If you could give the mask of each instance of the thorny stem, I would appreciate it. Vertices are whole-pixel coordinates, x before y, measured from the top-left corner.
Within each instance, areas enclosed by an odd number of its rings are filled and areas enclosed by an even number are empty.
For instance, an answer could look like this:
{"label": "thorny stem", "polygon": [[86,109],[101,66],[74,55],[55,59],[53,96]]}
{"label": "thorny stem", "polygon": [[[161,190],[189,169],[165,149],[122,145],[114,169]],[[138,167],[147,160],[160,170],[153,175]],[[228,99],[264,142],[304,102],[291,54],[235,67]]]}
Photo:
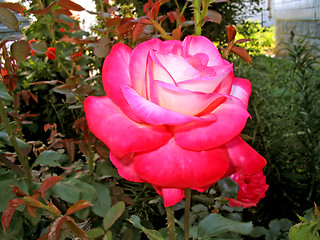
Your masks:
{"label": "thorny stem", "polygon": [[2,120],[4,126],[6,130],[10,140],[12,144],[20,162],[24,171],[27,182],[30,183],[32,178],[30,171],[29,163],[28,162],[26,158],[24,158],[19,147],[15,137],[15,134],[10,125],[9,120],[5,111],[4,105],[1,99],[0,100],[0,116]]}
{"label": "thorny stem", "polygon": [[194,0],[193,3],[194,14],[195,24],[195,35],[197,36],[201,36],[201,32],[202,28],[201,30],[202,25],[201,20],[200,7],[201,3],[200,2],[202,1],[198,0]]}
{"label": "thorny stem", "polygon": [[3,163],[12,170],[22,177],[26,176],[25,175],[24,171],[18,166],[16,165],[12,162],[2,153],[0,153],[0,161]]}
{"label": "thorny stem", "polygon": [[185,192],[185,208],[184,225],[184,238],[185,240],[189,240],[189,217],[190,213],[191,199],[191,189],[186,189]]}
{"label": "thorny stem", "polygon": [[167,220],[168,230],[168,239],[171,240],[176,240],[176,238],[175,223],[173,207],[171,205],[170,207],[166,207]]}
{"label": "thorny stem", "polygon": [[91,183],[94,183],[94,160],[93,162],[94,155],[92,149],[92,148],[89,144],[88,146],[89,154],[88,159],[89,171]]}

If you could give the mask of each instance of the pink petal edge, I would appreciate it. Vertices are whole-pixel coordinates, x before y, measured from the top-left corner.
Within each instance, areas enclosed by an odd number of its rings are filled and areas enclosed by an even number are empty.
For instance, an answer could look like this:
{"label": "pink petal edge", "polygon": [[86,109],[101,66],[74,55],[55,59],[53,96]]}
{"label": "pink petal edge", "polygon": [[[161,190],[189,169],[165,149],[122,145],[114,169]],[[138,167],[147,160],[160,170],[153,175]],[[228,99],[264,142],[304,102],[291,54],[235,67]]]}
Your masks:
{"label": "pink petal edge", "polygon": [[126,116],[116,104],[108,97],[94,97],[92,96],[85,99],[84,108],[89,128],[93,134],[108,146],[114,155],[121,158],[128,153],[134,152],[145,151],[155,149],[167,143],[167,142],[173,135],[163,126],[150,125],[137,123]]}

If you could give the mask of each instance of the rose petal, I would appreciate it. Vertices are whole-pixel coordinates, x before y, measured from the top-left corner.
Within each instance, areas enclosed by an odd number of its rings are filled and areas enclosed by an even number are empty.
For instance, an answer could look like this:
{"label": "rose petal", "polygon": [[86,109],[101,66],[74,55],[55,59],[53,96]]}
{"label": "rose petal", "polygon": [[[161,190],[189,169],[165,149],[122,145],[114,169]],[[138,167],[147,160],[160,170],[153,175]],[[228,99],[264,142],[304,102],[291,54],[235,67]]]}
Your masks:
{"label": "rose petal", "polygon": [[132,86],[140,96],[146,98],[146,88],[145,83],[146,71],[147,57],[150,50],[156,50],[160,49],[161,41],[162,40],[156,39],[151,39],[140,44],[135,48],[133,50],[131,55],[129,69],[130,67],[130,74],[132,81]]}
{"label": "rose petal", "polygon": [[152,39],[142,43],[137,46],[132,52],[130,60],[130,74],[132,81],[132,86],[137,92],[141,96],[145,98],[147,97],[146,94],[145,78],[146,70],[147,59],[148,53],[152,50],[156,50],[162,53],[172,53],[178,55],[182,53],[181,41],[174,40],[166,41],[162,42],[161,40],[157,39]]}
{"label": "rose petal", "polygon": [[248,107],[248,104],[251,93],[251,84],[249,80],[240,78],[235,78],[233,84],[230,95],[236,97],[242,101],[246,108]]}
{"label": "rose petal", "polygon": [[247,119],[250,116],[240,100],[233,98],[228,98],[219,106],[213,111],[217,118],[216,121],[210,124],[206,123],[193,123],[183,126],[177,126],[173,128],[174,136],[176,143],[180,146],[187,149],[198,151],[211,149],[222,145],[230,141],[235,137],[239,135],[245,126]]}
{"label": "rose petal", "polygon": [[[163,54],[159,52],[153,52],[155,53],[151,55],[155,63],[159,65],[167,71],[174,80],[176,83],[190,79],[192,79],[200,77],[200,73],[190,64],[186,61],[183,57],[172,54]],[[155,70],[159,69],[159,67],[154,69],[154,79],[163,81],[161,72]]]}
{"label": "rose petal", "polygon": [[164,206],[167,207],[172,206],[181,201],[184,197],[184,190],[175,188],[163,188],[153,185],[158,194],[164,198]]}
{"label": "rose petal", "polygon": [[113,152],[110,152],[110,160],[117,169],[120,176],[129,181],[138,182],[144,182],[144,180],[139,177],[134,168],[133,155],[133,153],[130,153],[121,158],[118,158],[111,153]]}
{"label": "rose petal", "polygon": [[124,114],[119,107],[112,102],[112,100],[107,97],[89,97],[85,100],[84,107],[89,128],[94,135],[107,145],[115,156],[122,157],[128,153],[149,150],[157,148],[166,143],[172,136],[164,126],[154,126],[145,124],[141,124],[131,120],[126,116]]}
{"label": "rose petal", "polygon": [[[194,79],[184,81],[177,83],[178,87],[188,90],[193,91],[208,93],[217,92],[224,94],[229,94],[230,90],[231,90],[233,78],[234,78],[233,73],[232,65],[231,64],[227,65],[221,66],[220,72],[216,72],[216,75],[215,75],[211,77],[201,77]],[[223,90],[219,91],[220,87],[219,86],[224,83],[229,89],[229,93],[228,90]],[[222,68],[223,70],[222,72],[221,70]]]}
{"label": "rose petal", "polygon": [[183,41],[182,45],[184,46],[185,53],[185,57],[190,56],[196,55],[198,53],[205,53],[209,56],[208,66],[222,65],[223,64],[223,60],[218,50],[214,44],[208,39],[202,36],[187,36]]}
{"label": "rose petal", "polygon": [[240,136],[235,138],[231,141],[227,143],[226,144],[231,162],[231,166],[232,164],[237,172],[238,170],[241,174],[248,175],[253,175],[261,171],[266,164],[266,160],[260,155],[249,145],[248,145]]}
{"label": "rose petal", "polygon": [[105,58],[102,70],[102,78],[104,89],[108,96],[112,99],[117,95],[122,94],[121,89],[121,85],[125,84],[126,85],[131,85],[129,70],[129,64],[130,56],[132,51],[126,44],[118,43],[113,46],[109,55]]}
{"label": "rose petal", "polygon": [[167,144],[153,151],[141,153],[137,154],[134,158],[135,165],[135,169],[139,176],[147,182],[165,188],[178,188],[182,189],[191,188],[200,188],[212,184],[221,178],[227,169],[229,164],[229,158],[228,153],[225,147],[222,147],[206,151],[190,151],[182,148],[175,144],[174,140],[172,138]]}
{"label": "rose petal", "polygon": [[158,104],[163,107],[173,111],[192,116],[194,116],[202,112],[211,104],[216,100],[222,97],[226,98],[220,94],[216,93],[207,94],[205,93],[193,92],[176,87],[173,85],[158,81],[154,81],[157,93],[158,99]]}
{"label": "rose petal", "polygon": [[214,121],[214,118],[209,118],[205,119],[203,118],[190,116],[186,115],[166,109],[151,102],[142,97],[135,92],[136,91],[129,87],[123,87],[123,93],[125,98],[135,114],[145,122],[150,124],[157,125],[180,125],[188,123],[195,121],[205,122],[210,121]]}
{"label": "rose petal", "polygon": [[141,121],[132,111],[128,106],[128,105],[122,94],[121,87],[123,85],[131,85],[129,70],[129,64],[130,56],[132,51],[126,44],[118,43],[113,46],[109,55],[105,58],[102,71],[102,78],[104,89],[108,97],[112,99],[125,113],[128,116],[132,119],[136,121]]}

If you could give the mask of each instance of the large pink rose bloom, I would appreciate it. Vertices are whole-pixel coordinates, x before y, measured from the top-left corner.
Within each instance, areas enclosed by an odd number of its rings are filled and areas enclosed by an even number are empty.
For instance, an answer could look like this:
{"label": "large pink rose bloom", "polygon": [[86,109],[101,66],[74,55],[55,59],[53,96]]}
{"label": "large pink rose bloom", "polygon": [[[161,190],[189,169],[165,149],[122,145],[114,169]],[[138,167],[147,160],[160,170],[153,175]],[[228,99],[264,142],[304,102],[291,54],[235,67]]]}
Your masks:
{"label": "large pink rose bloom", "polygon": [[189,188],[200,191],[204,191],[221,178],[237,171],[247,175],[252,175],[260,171],[265,165],[267,161],[240,138],[240,133],[244,127],[249,116],[247,109],[248,102],[251,91],[251,83],[247,80],[234,77],[232,64],[222,59],[217,49],[209,39],[199,36],[190,36],[181,41],[162,41],[158,39],[153,39],[140,44],[133,50],[121,43],[114,45],[110,53],[105,59],[102,71],[102,78],[104,89],[107,95],[103,97],[87,97],[84,105],[86,116],[90,130],[110,148],[110,159],[117,168],[121,176],[129,181],[150,183],[164,199],[165,206],[170,206],[180,201],[184,196],[184,189]]}

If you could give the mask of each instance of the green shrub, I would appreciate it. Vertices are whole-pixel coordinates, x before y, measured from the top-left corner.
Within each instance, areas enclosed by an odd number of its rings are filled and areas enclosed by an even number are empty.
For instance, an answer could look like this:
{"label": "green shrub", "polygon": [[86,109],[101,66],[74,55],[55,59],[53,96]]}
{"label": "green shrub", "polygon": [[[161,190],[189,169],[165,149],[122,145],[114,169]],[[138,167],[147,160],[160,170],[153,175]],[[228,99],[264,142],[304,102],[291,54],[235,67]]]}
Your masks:
{"label": "green shrub", "polygon": [[236,39],[250,39],[251,41],[239,44],[239,46],[243,47],[253,56],[260,54],[272,55],[274,52],[275,47],[274,30],[274,26],[268,27],[269,28],[262,27],[260,23],[257,20],[256,22],[250,21],[245,21],[241,24],[236,26],[237,32]]}

